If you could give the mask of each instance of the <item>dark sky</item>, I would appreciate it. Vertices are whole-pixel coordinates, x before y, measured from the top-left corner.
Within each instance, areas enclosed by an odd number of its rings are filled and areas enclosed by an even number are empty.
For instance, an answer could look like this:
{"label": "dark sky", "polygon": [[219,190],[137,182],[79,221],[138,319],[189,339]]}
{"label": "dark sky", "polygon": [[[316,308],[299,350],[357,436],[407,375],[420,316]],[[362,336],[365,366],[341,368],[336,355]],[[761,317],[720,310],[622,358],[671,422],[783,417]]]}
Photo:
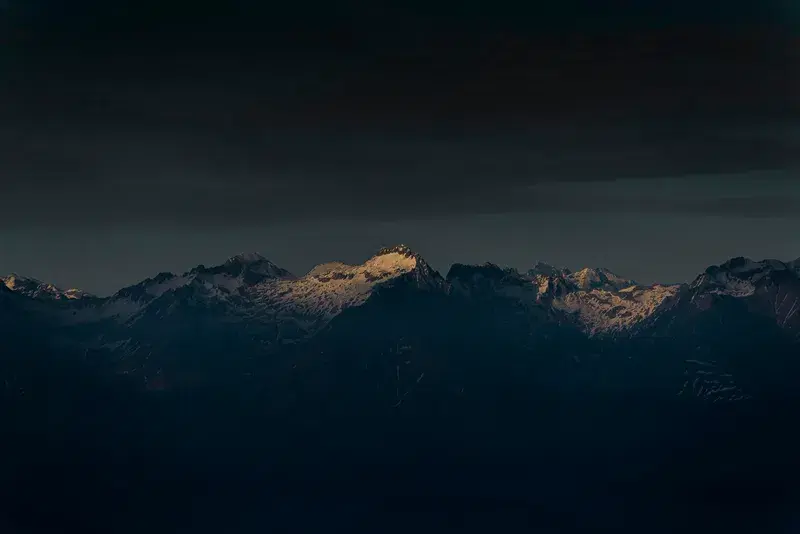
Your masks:
{"label": "dark sky", "polygon": [[444,271],[454,261],[491,261],[523,268],[541,259],[574,267],[601,264],[643,281],[688,279],[707,265],[734,255],[800,257],[800,162],[799,9],[789,0],[568,0],[556,2],[397,1],[283,2],[174,0],[106,1],[0,0],[0,272],[12,270],[103,293],[166,269],[185,270],[198,263],[214,263],[243,250],[257,250],[296,273],[328,259],[361,261],[382,244],[405,241]]}

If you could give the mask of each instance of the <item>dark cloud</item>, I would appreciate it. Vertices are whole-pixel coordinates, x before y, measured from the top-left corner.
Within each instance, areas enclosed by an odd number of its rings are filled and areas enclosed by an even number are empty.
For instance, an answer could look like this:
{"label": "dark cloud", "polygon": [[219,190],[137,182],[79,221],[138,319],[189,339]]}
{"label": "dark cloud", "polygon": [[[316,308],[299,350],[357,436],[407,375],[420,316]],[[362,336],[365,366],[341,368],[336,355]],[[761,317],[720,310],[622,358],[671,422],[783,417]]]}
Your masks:
{"label": "dark cloud", "polygon": [[663,214],[668,215],[713,216],[740,219],[764,218],[773,219],[797,219],[800,214],[800,169],[769,172],[765,171],[731,175],[689,176],[654,179],[648,182],[621,180],[593,184],[563,183],[541,184],[529,187],[525,193],[539,202],[541,211],[599,214],[620,213],[647,215]]}
{"label": "dark cloud", "polygon": [[394,2],[284,3],[278,7],[243,0],[221,3],[142,0],[138,2],[11,0],[3,4],[5,29],[0,80],[0,171],[6,203],[0,222],[23,225],[167,222],[193,224],[247,224],[332,218],[383,219],[511,212],[634,211],[641,209],[698,213],[793,214],[793,200],[780,197],[727,198],[720,178],[717,199],[666,201],[644,191],[634,200],[536,196],[527,186],[544,182],[600,181],[694,175],[724,176],[743,172],[798,167],[800,151],[795,15],[781,2],[632,1],[623,8],[615,2],[579,0],[515,8],[509,2],[490,7],[467,3]]}
{"label": "dark cloud", "polygon": [[[235,224],[333,218],[396,219],[421,216],[517,211],[632,210],[638,206],[669,211],[673,205],[656,206],[644,190],[626,204],[587,198],[582,205],[569,194],[536,196],[524,190],[529,185],[544,182],[577,182],[681,176],[691,173],[717,176],[718,195],[725,196],[725,174],[796,167],[800,148],[785,124],[759,124],[754,131],[735,132],[711,123],[681,137],[627,125],[590,128],[545,127],[538,130],[452,135],[317,131],[267,130],[252,138],[204,132],[146,131],[108,132],[100,128],[32,130],[10,129],[0,130],[0,150],[8,183],[3,184],[7,200],[15,199],[2,213],[3,222],[46,223],[53,218],[79,223],[151,220]],[[754,196],[752,207],[723,200],[673,207],[678,210],[689,209],[696,212],[740,209],[768,214],[800,213],[791,202],[779,197],[759,208],[764,198]],[[753,181],[754,192],[764,187]],[[686,190],[688,203],[693,191]]]}

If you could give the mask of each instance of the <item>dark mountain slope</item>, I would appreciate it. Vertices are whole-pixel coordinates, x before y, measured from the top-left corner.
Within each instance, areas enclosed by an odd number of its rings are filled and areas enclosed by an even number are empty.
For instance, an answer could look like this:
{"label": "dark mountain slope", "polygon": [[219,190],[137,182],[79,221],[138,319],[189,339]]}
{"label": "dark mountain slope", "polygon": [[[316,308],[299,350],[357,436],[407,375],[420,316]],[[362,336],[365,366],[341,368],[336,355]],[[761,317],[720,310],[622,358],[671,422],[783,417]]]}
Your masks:
{"label": "dark mountain slope", "polygon": [[[0,287],[2,357],[4,429],[9,432],[3,461],[3,511],[12,524],[90,532],[190,531],[197,532],[299,531],[338,527],[354,532],[456,527],[447,520],[457,515],[473,532],[487,529],[573,531],[775,531],[771,523],[796,494],[798,437],[794,430],[798,351],[792,303],[797,294],[797,270],[788,263],[732,261],[704,272],[695,283],[674,290],[661,287],[617,288],[607,275],[604,287],[577,288],[560,269],[525,275],[493,265],[454,266],[444,279],[407,247],[392,247],[360,265],[326,264],[299,278],[269,266],[256,280],[243,275],[258,258],[190,271],[191,276],[161,275],[107,299],[39,299]],[[605,330],[602,323],[631,308],[644,315]],[[38,513],[44,503],[51,503],[49,514]]]}

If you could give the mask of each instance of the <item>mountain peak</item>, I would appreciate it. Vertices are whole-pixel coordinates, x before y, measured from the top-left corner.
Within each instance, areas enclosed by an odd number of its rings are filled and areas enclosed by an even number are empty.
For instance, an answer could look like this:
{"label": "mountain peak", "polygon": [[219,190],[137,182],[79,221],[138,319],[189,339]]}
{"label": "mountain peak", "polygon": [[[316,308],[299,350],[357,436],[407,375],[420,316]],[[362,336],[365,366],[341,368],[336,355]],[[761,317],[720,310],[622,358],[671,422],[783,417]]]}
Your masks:
{"label": "mountain peak", "polygon": [[722,264],[709,266],[690,286],[696,293],[705,292],[715,294],[742,297],[752,296],[760,285],[779,276],[790,273],[796,268],[793,264],[769,259],[758,261],[745,257],[739,256],[728,260]]}
{"label": "mountain peak", "polygon": [[565,277],[582,290],[589,290],[599,288],[608,288],[618,290],[637,285],[633,280],[626,279],[605,268],[588,268],[588,267],[568,275]]}
{"label": "mountain peak", "polygon": [[464,280],[480,278],[489,279],[501,280],[509,276],[519,278],[519,274],[514,268],[504,268],[492,262],[486,262],[482,264],[466,264],[456,263],[451,266],[446,276],[446,280],[453,280],[460,279]]}
{"label": "mountain peak", "polygon": [[223,264],[218,266],[208,268],[201,265],[193,271],[198,274],[213,275],[225,275],[235,278],[241,278],[244,283],[251,285],[270,279],[295,278],[290,272],[274,264],[259,253],[252,252],[239,254],[231,257]]}
{"label": "mountain peak", "polygon": [[383,247],[376,253],[374,257],[377,257],[392,254],[399,254],[404,256],[409,257],[419,258],[419,254],[415,252],[408,246],[404,244],[398,244],[393,246]]}
{"label": "mountain peak", "polygon": [[772,259],[767,259],[759,261],[755,261],[749,258],[740,256],[732,258],[718,266],[709,267],[706,272],[726,271],[742,275],[752,274],[765,271],[781,271],[792,267],[792,262],[787,263]]}
{"label": "mountain peak", "polygon": [[52,284],[33,278],[21,276],[15,273],[12,273],[7,276],[0,276],[0,282],[9,290],[29,297],[38,299],[42,298],[59,300],[64,299],[72,300],[90,297],[91,295],[80,290],[72,288],[66,290],[59,288]]}
{"label": "mountain peak", "polygon": [[543,261],[537,261],[533,267],[527,271],[527,275],[530,276],[540,275],[551,276],[565,276],[571,274],[571,272],[568,268],[556,267]]}
{"label": "mountain peak", "polygon": [[[366,263],[374,263],[381,260],[384,256],[396,255],[406,259],[413,269],[420,271],[432,271],[432,269],[420,254],[413,250],[408,246],[404,244],[399,244],[392,246],[383,247]],[[399,262],[403,263],[406,261],[402,259]]]}
{"label": "mountain peak", "polygon": [[260,254],[256,252],[251,252],[247,253],[241,253],[231,257],[226,261],[226,264],[230,264],[234,263],[237,264],[245,265],[263,262],[269,262],[266,258]]}
{"label": "mountain peak", "polygon": [[418,266],[419,262],[422,258],[416,253],[411,250],[408,246],[400,244],[394,246],[381,248],[378,252],[369,259],[364,265],[375,265],[393,263],[397,263],[397,265],[408,270],[412,270]]}
{"label": "mountain peak", "polygon": [[739,256],[730,259],[718,266],[711,267],[712,271],[714,269],[725,270],[740,273],[750,272],[760,270],[763,266],[747,257]]}
{"label": "mountain peak", "polygon": [[222,264],[210,267],[201,264],[180,275],[168,272],[162,272],[152,278],[148,278],[134,285],[122,289],[113,296],[117,299],[128,299],[138,302],[149,302],[169,292],[179,290],[186,287],[203,287],[227,294],[238,291],[245,286],[252,286],[268,280],[283,279],[294,279],[293,275],[288,271],[279,267],[257,253],[244,253],[231,257]]}
{"label": "mountain peak", "polygon": [[369,270],[403,272],[412,277],[418,286],[433,287],[441,287],[445,280],[423,259],[421,255],[414,251],[408,246],[404,244],[399,244],[393,246],[383,247],[363,265]]}

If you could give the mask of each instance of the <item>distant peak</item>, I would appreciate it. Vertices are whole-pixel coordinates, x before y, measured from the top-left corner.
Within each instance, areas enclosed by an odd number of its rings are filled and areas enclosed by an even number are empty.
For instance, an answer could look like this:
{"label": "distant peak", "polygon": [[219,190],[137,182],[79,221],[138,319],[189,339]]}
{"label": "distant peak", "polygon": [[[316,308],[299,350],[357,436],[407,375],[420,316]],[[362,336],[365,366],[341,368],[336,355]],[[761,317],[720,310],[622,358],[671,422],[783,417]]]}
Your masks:
{"label": "distant peak", "polygon": [[540,261],[537,261],[533,267],[528,270],[528,275],[531,276],[537,275],[554,276],[564,276],[572,273],[569,269],[561,267],[556,267],[548,263]]}
{"label": "distant peak", "polygon": [[730,259],[719,266],[726,269],[741,271],[751,270],[759,268],[761,266],[758,263],[747,257],[742,256],[738,256]]}
{"label": "distant peak", "polygon": [[411,248],[404,244],[399,244],[393,246],[385,247],[381,248],[375,255],[375,257],[391,254],[398,254],[403,255],[409,257],[414,257],[418,259],[419,255],[411,249]]}
{"label": "distant peak", "polygon": [[598,268],[591,268],[587,267],[570,274],[566,277],[579,288],[583,290],[600,289],[606,288],[607,289],[620,290],[631,286],[638,285],[635,281],[621,277],[610,270],[602,267]]}
{"label": "distant peak", "polygon": [[413,260],[417,268],[425,270],[429,270],[431,269],[423,257],[418,253],[414,251],[408,246],[404,244],[399,244],[393,246],[383,247],[374,255],[370,261],[374,261],[388,255],[395,254]]}
{"label": "distant peak", "polygon": [[362,265],[371,270],[404,272],[410,275],[419,286],[434,287],[439,287],[443,284],[444,280],[420,255],[404,244],[400,244],[382,248],[372,257]]}
{"label": "distant peak", "polygon": [[793,262],[786,263],[772,259],[767,259],[760,261],[755,261],[750,258],[741,256],[732,258],[721,264],[708,267],[705,272],[711,275],[717,274],[721,272],[730,272],[742,276],[746,276],[767,271],[782,271],[792,267]]}
{"label": "distant peak", "polygon": [[592,273],[597,274],[604,274],[615,275],[610,270],[602,267],[585,267],[574,273],[576,274],[588,274]]}
{"label": "distant peak", "polygon": [[707,293],[737,297],[749,297],[766,284],[782,279],[787,275],[798,274],[799,262],[785,262],[773,259],[768,259],[756,261],[746,257],[739,256],[730,259],[718,265],[711,265],[688,286],[696,293]]}
{"label": "distant peak", "polygon": [[508,267],[503,267],[491,262],[486,262],[482,264],[468,264],[456,263],[451,266],[446,277],[447,280],[464,279],[479,277],[497,279],[501,279],[508,276],[519,277],[519,273],[515,269]]}
{"label": "distant peak", "polygon": [[241,276],[249,284],[255,284],[269,278],[294,278],[292,274],[273,263],[259,253],[252,252],[239,254],[230,258],[222,265],[209,268],[196,268],[196,272],[202,272],[210,274],[225,274],[229,276],[237,277]]}
{"label": "distant peak", "polygon": [[42,283],[41,281],[30,277],[21,276],[16,273],[12,272],[6,276],[0,276],[0,280],[2,280],[8,283],[12,283],[15,281],[22,281],[31,282]]}
{"label": "distant peak", "polygon": [[228,259],[226,263],[234,263],[246,265],[249,264],[264,262],[268,261],[265,257],[258,253],[254,252],[250,252],[248,253],[243,253],[235,255]]}
{"label": "distant peak", "polygon": [[27,296],[32,298],[61,299],[79,299],[93,296],[79,289],[72,288],[65,290],[37,279],[29,277],[21,276],[15,273],[11,273],[7,276],[0,276],[0,281],[7,289]]}

